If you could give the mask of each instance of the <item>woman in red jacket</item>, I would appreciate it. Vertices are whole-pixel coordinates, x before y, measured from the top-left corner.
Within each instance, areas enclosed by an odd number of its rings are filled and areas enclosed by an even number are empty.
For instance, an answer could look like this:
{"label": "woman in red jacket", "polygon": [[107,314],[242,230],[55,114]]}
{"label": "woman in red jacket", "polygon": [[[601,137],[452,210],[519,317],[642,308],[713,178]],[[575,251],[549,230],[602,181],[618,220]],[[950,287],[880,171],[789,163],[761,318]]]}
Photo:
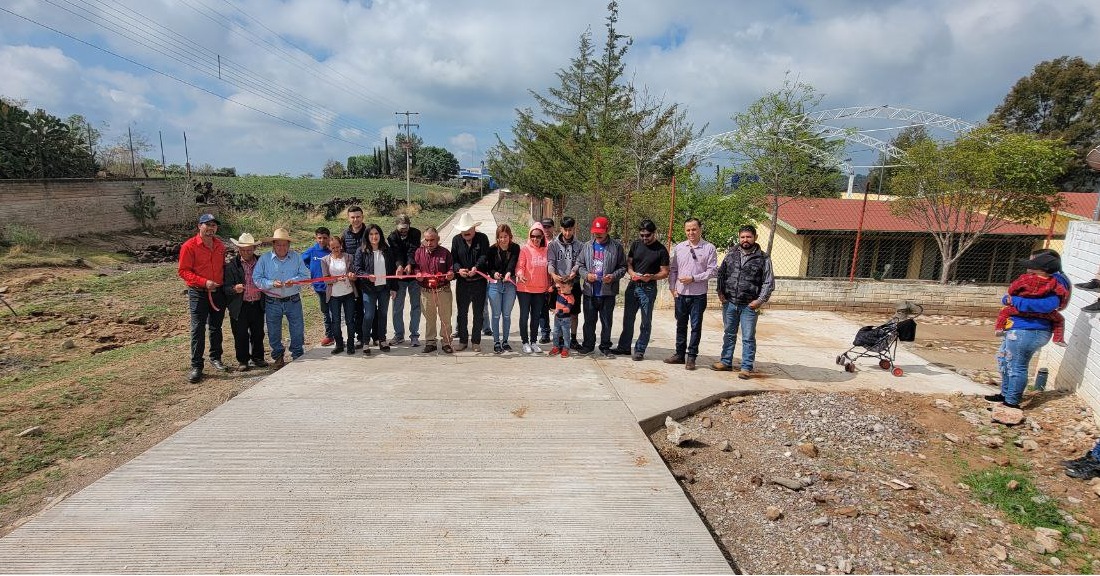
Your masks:
{"label": "woman in red jacket", "polygon": [[538,353],[542,350],[536,342],[538,326],[546,303],[546,295],[550,288],[547,261],[547,244],[542,224],[535,222],[530,230],[528,241],[521,246],[516,272],[517,295],[520,307],[520,332],[524,353]]}

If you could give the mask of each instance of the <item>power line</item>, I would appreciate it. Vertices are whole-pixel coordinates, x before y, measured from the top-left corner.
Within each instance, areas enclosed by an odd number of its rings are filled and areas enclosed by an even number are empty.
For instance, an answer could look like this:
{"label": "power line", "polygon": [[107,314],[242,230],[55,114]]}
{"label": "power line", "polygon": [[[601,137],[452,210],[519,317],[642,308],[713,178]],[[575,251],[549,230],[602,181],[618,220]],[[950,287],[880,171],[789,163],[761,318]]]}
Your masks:
{"label": "power line", "polygon": [[282,117],[216,93],[210,90],[122,55],[37,21],[33,19],[14,12],[1,6],[0,11],[10,14],[31,23],[85,45],[116,57],[137,66],[166,77],[203,92],[280,121],[354,146],[366,149],[367,146],[341,138]]}

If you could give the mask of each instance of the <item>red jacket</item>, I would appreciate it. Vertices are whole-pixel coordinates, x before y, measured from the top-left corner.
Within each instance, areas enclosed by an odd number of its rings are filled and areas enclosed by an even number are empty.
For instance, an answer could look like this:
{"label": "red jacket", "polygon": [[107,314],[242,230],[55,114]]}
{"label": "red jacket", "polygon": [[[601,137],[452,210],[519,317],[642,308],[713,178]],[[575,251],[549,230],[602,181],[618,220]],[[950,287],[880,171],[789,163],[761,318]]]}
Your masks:
{"label": "red jacket", "polygon": [[213,245],[211,249],[206,248],[200,236],[196,234],[181,245],[178,268],[178,274],[189,287],[205,290],[207,280],[212,280],[218,285],[223,284],[223,277],[226,249],[224,243],[217,237],[213,237]]}

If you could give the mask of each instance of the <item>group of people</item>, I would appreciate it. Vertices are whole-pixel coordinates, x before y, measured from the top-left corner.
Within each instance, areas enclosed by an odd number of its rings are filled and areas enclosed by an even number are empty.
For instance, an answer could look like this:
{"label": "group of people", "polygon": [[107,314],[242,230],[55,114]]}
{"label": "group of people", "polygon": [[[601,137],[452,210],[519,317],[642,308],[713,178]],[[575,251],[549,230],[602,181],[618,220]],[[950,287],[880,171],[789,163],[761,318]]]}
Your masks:
{"label": "group of people", "polygon": [[[753,226],[742,226],[737,243],[719,264],[715,246],[702,238],[702,222],[692,217],[683,224],[687,239],[668,249],[659,239],[654,221],[643,219],[628,249],[609,235],[609,219],[599,216],[590,223],[591,241],[577,240],[575,218],[563,217],[558,231],[552,218],[535,222],[520,245],[507,224],[497,225],[493,244],[467,211],[458,219],[450,249],[444,248],[434,226],[421,231],[411,226],[408,216],[400,215],[388,237],[378,224],[365,224],[361,207],[348,209],[349,226],[338,235],[325,228],[315,229],[315,244],[300,254],[290,248],[290,232],[281,228],[262,241],[245,232],[231,241],[238,251],[227,262],[225,244],[217,235],[219,222],[211,213],[199,217],[198,233],[180,247],[179,274],[188,287],[191,321],[191,383],[202,380],[207,334],[210,366],[219,371],[229,371],[222,361],[222,322],[228,309],[239,371],[268,366],[263,342],[266,328],[270,357],[277,369],[285,365],[287,348],[282,337],[284,317],[290,333],[289,352],[292,360],[304,354],[304,323],[300,291],[308,283],[318,296],[325,332],[321,345],[333,346],[331,354],[369,354],[375,345],[383,353],[405,342],[405,300],[408,304],[409,347],[420,347],[420,319],[425,321],[423,352],[482,351],[481,336],[491,336],[494,354],[514,352],[509,341],[513,309],[518,301],[520,347],[524,354],[541,354],[546,343],[550,356],[568,357],[571,351],[611,358],[621,354],[643,361],[650,341],[659,281],[667,279],[675,303],[676,337],[674,353],[663,360],[695,371],[709,280],[716,277],[725,330],[721,356],[711,369],[731,372],[738,331],[743,344],[738,376],[747,379],[753,370],[757,313],[775,289],[770,257],[759,248]],[[621,330],[616,343],[612,338],[617,295],[623,278],[627,278]],[[450,328],[452,305],[457,305],[457,327]],[[256,247],[267,242],[273,250],[258,256]],[[392,314],[394,337],[387,340],[387,321]]]}

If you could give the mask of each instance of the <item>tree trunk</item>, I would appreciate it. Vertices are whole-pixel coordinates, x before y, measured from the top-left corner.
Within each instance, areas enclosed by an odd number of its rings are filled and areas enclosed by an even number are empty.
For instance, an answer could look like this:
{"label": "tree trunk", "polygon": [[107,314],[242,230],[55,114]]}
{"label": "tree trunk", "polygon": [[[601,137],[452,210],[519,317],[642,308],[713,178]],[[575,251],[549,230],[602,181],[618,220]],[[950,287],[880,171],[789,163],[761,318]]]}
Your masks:
{"label": "tree trunk", "polygon": [[778,220],[779,200],[777,195],[773,195],[773,212],[770,223],[769,235],[765,251],[771,256],[774,238]]}

